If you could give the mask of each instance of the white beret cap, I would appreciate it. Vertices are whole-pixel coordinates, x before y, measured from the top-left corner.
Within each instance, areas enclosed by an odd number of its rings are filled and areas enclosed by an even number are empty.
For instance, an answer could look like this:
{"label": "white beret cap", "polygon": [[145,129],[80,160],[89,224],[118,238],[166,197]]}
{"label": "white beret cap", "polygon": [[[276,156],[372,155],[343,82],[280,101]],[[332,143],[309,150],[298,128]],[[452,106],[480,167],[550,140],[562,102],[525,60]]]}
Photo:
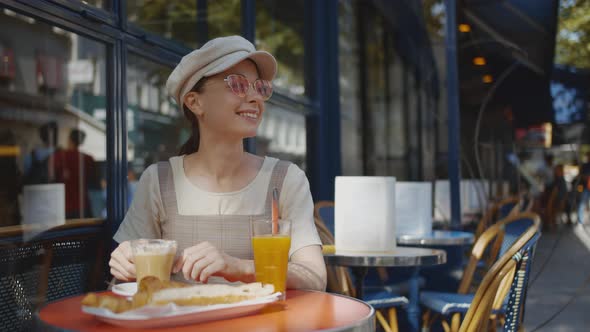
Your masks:
{"label": "white beret cap", "polygon": [[240,36],[228,36],[213,39],[204,44],[201,48],[193,51],[182,58],[180,62],[175,68],[167,80],[166,87],[168,94],[174,98],[177,104],[182,109],[184,97],[201,78],[211,76],[220,73],[237,64],[245,59],[250,59],[255,62],[261,79],[272,81],[277,71],[277,63],[274,57],[269,53],[265,51],[256,51],[254,45],[246,39]]}

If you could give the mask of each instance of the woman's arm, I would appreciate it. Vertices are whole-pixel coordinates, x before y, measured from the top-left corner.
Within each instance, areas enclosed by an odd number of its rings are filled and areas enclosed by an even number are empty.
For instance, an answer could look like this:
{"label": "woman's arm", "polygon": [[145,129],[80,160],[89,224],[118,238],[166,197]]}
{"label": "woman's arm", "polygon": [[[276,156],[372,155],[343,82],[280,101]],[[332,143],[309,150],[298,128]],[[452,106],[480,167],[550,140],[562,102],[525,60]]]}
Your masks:
{"label": "woman's arm", "polygon": [[291,259],[288,265],[287,288],[319,290],[320,291],[325,291],[327,282],[326,269],[320,245],[312,245],[297,250],[291,257]]}
{"label": "woman's arm", "polygon": [[[229,281],[255,282],[255,270],[253,260],[245,260],[230,256],[220,251],[208,242],[203,242],[195,246],[186,249],[176,263],[173,270],[175,272],[182,272],[184,276],[187,280],[194,280],[202,282],[206,282],[210,276],[219,276],[224,278]],[[287,288],[304,289],[308,289],[324,291],[326,287],[326,271],[320,245],[311,245],[298,250],[292,255],[288,265],[287,284]]]}

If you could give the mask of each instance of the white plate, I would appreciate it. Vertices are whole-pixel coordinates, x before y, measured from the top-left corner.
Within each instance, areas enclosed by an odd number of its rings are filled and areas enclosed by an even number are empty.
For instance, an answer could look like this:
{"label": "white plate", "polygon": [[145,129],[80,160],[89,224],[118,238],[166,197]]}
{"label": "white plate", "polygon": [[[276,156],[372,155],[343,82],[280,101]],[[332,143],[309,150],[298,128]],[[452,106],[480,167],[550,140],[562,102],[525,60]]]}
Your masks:
{"label": "white plate", "polygon": [[137,291],[137,283],[135,282],[129,282],[127,283],[123,283],[114,285],[112,288],[112,292],[118,295],[129,297],[133,296]]}
{"label": "white plate", "polygon": [[254,313],[258,311],[267,305],[278,300],[282,293],[275,293],[268,296],[250,300],[229,304],[223,304],[204,306],[177,306],[174,304],[169,304],[165,306],[147,306],[127,312],[116,314],[109,310],[101,308],[82,306],[82,311],[93,315],[100,320],[115,325],[130,328],[147,328],[170,327],[216,320],[225,319],[241,316]]}

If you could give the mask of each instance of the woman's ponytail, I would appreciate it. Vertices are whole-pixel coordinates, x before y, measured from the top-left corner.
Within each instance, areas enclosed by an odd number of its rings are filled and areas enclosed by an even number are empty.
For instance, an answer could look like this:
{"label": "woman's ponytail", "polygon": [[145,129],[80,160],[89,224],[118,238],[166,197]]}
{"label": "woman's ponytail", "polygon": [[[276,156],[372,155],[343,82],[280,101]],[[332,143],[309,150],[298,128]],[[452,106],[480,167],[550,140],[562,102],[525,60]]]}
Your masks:
{"label": "woman's ponytail", "polygon": [[[180,147],[179,155],[187,155],[198,151],[200,141],[199,124],[198,120],[196,116],[187,106],[183,104],[183,110],[185,117],[189,122],[191,126],[191,135],[184,144]],[[190,91],[193,92],[202,93],[204,84],[207,79],[204,77],[196,83]]]}
{"label": "woman's ponytail", "polygon": [[186,118],[190,120],[191,126],[191,135],[184,144],[180,147],[179,155],[187,155],[198,151],[200,138],[199,131],[199,125],[195,115],[184,105],[184,113]]}

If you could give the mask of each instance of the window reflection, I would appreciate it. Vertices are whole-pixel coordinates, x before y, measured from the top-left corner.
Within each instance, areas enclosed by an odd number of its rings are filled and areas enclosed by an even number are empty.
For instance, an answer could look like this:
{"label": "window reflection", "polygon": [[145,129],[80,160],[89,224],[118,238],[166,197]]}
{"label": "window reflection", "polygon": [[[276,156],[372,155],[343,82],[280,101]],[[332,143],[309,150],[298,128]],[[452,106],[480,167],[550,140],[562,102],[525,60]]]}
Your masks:
{"label": "window reflection", "polygon": [[386,111],[385,106],[385,77],[386,69],[384,59],[385,50],[383,36],[383,19],[373,11],[369,11],[370,15],[366,19],[366,31],[373,32],[367,36],[365,49],[367,65],[367,113],[366,117],[367,121],[367,129],[365,135],[368,135],[368,143],[364,146],[367,150],[367,165],[366,167],[367,175],[386,175],[384,165],[385,159],[385,147],[388,143],[385,134],[385,129],[384,116]]}
{"label": "window reflection", "polygon": [[241,0],[128,0],[127,5],[127,17],[129,22],[140,28],[165,38],[174,40],[192,48],[196,48],[207,40],[221,36],[241,34]]}
{"label": "window reflection", "polygon": [[89,5],[106,10],[111,10],[112,6],[112,0],[81,0],[82,3]]}
{"label": "window reflection", "polygon": [[132,199],[136,182],[143,171],[152,163],[167,160],[178,153],[180,145],[190,136],[189,126],[185,124],[184,118],[176,106],[166,94],[165,83],[172,69],[145,59],[137,55],[131,54],[128,59],[127,76],[127,88],[128,108],[127,113],[128,147],[127,153],[129,162],[128,173],[128,204]]}
{"label": "window reflection", "polygon": [[127,3],[127,17],[129,22],[147,31],[161,36],[165,38],[172,39],[192,47],[197,47],[196,33],[197,29],[197,1],[193,0],[182,0],[178,1],[162,0],[129,0]]}
{"label": "window reflection", "polygon": [[304,4],[303,0],[280,1],[266,0],[260,0],[256,2],[256,45],[257,49],[265,50],[274,55],[278,62],[279,71],[273,83],[275,87],[289,94],[297,96],[306,95],[304,84],[304,33],[305,21]]}
{"label": "window reflection", "polygon": [[105,125],[106,101],[105,46],[99,43],[5,9],[0,14],[0,51],[2,62],[0,73],[0,180],[0,226],[25,225],[32,231],[24,236],[30,237],[45,229],[64,223],[66,219],[101,217],[106,214],[105,206],[106,194],[104,169],[106,161],[106,129]]}
{"label": "window reflection", "polygon": [[344,0],[339,2],[339,57],[340,79],[339,85],[340,89],[341,136],[342,166],[342,171],[343,175],[362,175],[362,139],[361,134],[362,128],[360,102],[359,65],[359,48],[357,36],[357,27],[355,13],[355,8],[352,0]]}
{"label": "window reflection", "polygon": [[285,160],[288,160],[296,164],[305,171],[306,167],[306,136],[305,115],[282,105],[280,105],[270,102],[266,102],[266,110],[263,116],[263,120],[258,130],[256,140],[256,153],[261,156],[266,155]]}
{"label": "window reflection", "polygon": [[206,0],[207,8],[207,21],[208,39],[224,36],[233,35],[241,35],[241,0]]}

